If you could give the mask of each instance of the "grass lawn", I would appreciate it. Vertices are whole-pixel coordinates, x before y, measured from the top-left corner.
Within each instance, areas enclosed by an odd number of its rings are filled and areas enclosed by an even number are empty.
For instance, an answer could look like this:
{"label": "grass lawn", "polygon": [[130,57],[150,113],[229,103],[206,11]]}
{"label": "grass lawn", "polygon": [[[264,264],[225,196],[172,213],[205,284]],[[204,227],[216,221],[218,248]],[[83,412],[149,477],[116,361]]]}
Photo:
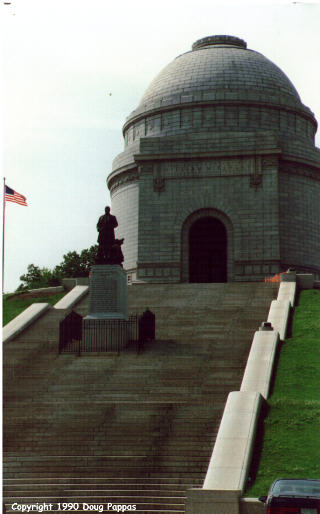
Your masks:
{"label": "grass lawn", "polygon": [[44,302],[53,305],[59,301],[66,293],[66,291],[63,292],[54,294],[44,293],[36,293],[32,296],[28,296],[27,294],[20,294],[22,295],[11,297],[13,296],[9,294],[3,295],[3,319],[2,324],[5,325],[19,314],[30,305],[34,303]]}
{"label": "grass lawn", "polygon": [[273,392],[268,401],[269,412],[263,422],[261,453],[255,480],[246,492],[246,497],[258,497],[266,493],[274,479],[283,477],[320,478],[320,290],[307,290],[301,292],[294,313],[291,338],[287,339],[281,348]]}

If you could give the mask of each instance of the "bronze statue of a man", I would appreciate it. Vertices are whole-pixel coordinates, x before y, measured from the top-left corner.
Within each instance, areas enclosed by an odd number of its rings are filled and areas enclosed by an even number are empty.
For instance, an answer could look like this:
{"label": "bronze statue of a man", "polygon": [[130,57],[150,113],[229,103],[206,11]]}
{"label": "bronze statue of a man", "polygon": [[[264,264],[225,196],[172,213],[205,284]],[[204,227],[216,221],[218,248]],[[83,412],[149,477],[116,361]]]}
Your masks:
{"label": "bronze statue of a man", "polygon": [[[98,264],[121,264],[123,260],[123,255],[121,261],[120,251],[122,256],[120,245],[124,242],[119,240],[115,239],[114,229],[118,226],[118,223],[116,217],[110,214],[110,207],[107,206],[105,209],[105,214],[100,217],[97,224],[98,236],[98,252],[96,262]],[[120,253],[117,251],[119,246]],[[116,254],[118,257],[114,258]],[[118,260],[121,262],[114,262]]]}

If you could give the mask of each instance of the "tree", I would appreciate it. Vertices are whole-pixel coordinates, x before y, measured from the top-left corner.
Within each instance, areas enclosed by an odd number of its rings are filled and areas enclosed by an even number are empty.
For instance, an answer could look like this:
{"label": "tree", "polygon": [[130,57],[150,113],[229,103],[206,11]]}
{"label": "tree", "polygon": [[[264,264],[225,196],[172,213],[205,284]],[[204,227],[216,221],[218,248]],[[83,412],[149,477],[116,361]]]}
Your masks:
{"label": "tree", "polygon": [[41,268],[33,264],[29,264],[27,268],[27,273],[19,277],[24,284],[20,284],[17,290],[33,289],[60,285],[62,278],[67,278],[84,277],[89,276],[90,268],[95,262],[98,248],[97,244],[90,247],[90,248],[82,250],[80,254],[76,251],[71,251],[64,255],[61,263],[51,270],[45,267]]}
{"label": "tree", "polygon": [[63,261],[55,268],[56,272],[62,276],[67,278],[78,277],[84,277],[88,276],[90,271],[90,267],[94,264],[96,259],[98,246],[94,245],[87,249],[82,250],[80,255],[75,251],[69,252],[63,256]]}
{"label": "tree", "polygon": [[21,276],[20,275],[20,280],[26,284],[20,284],[18,290],[30,289],[34,289],[46,287],[51,286],[56,286],[60,284],[60,278],[55,271],[51,271],[51,270],[45,267],[41,268],[33,264],[29,264],[27,268],[27,273]]}

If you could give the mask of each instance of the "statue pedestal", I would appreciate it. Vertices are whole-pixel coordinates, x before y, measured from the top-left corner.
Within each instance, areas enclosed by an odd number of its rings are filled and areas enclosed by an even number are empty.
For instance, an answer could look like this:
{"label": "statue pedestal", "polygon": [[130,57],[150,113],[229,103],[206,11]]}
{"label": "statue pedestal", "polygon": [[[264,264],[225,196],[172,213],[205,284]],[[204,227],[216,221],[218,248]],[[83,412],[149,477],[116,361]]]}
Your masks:
{"label": "statue pedestal", "polygon": [[128,318],[128,295],[126,274],[120,265],[112,265],[105,264],[92,266],[91,270],[89,288],[89,313],[83,320],[83,349],[93,351],[118,351],[125,347],[130,338],[130,334]]}
{"label": "statue pedestal", "polygon": [[110,319],[123,319],[128,320],[128,295],[126,274],[120,265],[96,265],[92,266],[91,270],[89,286],[89,313],[87,318]]}

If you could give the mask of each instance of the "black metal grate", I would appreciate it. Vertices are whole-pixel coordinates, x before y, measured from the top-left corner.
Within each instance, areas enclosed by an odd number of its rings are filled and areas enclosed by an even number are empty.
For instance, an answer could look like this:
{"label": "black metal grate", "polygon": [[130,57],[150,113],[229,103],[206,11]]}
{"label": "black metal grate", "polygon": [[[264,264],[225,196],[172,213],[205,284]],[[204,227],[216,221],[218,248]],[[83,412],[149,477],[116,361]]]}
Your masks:
{"label": "black metal grate", "polygon": [[82,316],[73,311],[71,311],[66,317],[65,319],[60,322],[59,329],[59,353],[65,352],[69,352],[74,353],[78,351],[80,343],[82,339]]}
{"label": "black metal grate", "polygon": [[116,319],[105,320],[103,319],[84,319],[79,315],[72,311],[60,324],[59,353],[77,353],[79,354],[89,352],[105,352],[110,351],[118,353],[131,343],[138,341],[138,337],[139,319],[138,315],[130,316],[128,320]]}

